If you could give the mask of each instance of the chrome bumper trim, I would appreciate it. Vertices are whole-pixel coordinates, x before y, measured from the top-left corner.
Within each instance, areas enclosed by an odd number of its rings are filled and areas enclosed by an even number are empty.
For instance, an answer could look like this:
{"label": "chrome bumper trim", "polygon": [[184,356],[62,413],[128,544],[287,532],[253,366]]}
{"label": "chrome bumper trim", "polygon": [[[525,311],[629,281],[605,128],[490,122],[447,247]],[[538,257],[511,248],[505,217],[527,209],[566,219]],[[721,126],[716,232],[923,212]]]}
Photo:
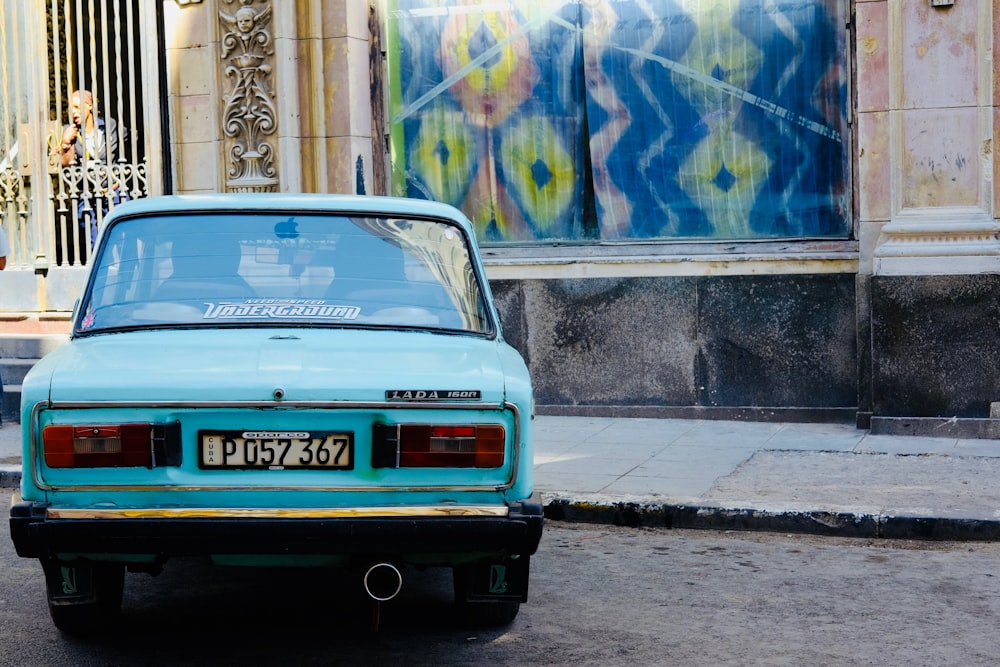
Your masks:
{"label": "chrome bumper trim", "polygon": [[227,518],[250,519],[318,519],[363,518],[460,517],[507,517],[509,513],[508,507],[488,506],[455,506],[368,507],[322,508],[141,508],[84,509],[47,508],[46,519],[56,520],[173,519],[212,519]]}

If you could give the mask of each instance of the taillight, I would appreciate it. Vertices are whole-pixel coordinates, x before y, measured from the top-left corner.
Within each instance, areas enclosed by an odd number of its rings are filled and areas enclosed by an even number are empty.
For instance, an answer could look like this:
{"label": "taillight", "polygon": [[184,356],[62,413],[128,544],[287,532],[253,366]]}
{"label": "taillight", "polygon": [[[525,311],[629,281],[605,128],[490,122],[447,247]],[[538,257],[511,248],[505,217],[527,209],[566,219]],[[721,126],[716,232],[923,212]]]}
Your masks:
{"label": "taillight", "polygon": [[53,468],[121,467],[152,467],[154,460],[154,447],[157,439],[154,435],[154,424],[120,424],[116,425],[51,425],[44,428],[42,434],[43,451],[46,464]]}
{"label": "taillight", "polygon": [[404,424],[400,425],[376,425],[373,431],[372,464],[375,468],[394,467],[489,468],[501,467],[504,461],[505,431],[501,425],[437,425]]}

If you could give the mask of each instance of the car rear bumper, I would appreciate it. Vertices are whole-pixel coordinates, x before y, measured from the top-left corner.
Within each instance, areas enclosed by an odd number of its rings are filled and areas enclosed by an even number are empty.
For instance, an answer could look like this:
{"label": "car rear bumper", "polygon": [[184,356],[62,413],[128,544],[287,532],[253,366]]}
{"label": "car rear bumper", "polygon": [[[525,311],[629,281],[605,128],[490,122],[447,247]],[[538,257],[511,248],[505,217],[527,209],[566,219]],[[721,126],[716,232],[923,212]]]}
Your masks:
{"label": "car rear bumper", "polygon": [[203,511],[142,510],[109,512],[100,511],[54,510],[41,503],[16,501],[11,505],[10,521],[11,535],[19,557],[45,558],[60,554],[143,554],[161,557],[215,554],[329,554],[355,556],[389,556],[399,554],[481,554],[528,555],[535,553],[542,533],[543,511],[538,496],[489,511],[447,506],[407,512],[397,508],[324,511],[292,510],[257,511],[233,510]]}

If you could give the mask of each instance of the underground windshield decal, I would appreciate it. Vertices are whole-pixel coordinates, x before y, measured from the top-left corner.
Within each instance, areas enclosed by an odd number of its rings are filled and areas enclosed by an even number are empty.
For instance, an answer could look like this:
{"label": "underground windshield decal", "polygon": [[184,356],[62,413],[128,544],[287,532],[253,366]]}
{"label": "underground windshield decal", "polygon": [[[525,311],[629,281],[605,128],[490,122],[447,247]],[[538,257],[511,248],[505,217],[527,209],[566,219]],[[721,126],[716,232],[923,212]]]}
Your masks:
{"label": "underground windshield decal", "polygon": [[289,299],[248,299],[241,302],[234,301],[206,302],[206,309],[202,319],[213,320],[225,319],[234,320],[252,319],[311,320],[321,319],[334,321],[353,320],[357,319],[361,311],[360,307],[330,304],[323,300]]}

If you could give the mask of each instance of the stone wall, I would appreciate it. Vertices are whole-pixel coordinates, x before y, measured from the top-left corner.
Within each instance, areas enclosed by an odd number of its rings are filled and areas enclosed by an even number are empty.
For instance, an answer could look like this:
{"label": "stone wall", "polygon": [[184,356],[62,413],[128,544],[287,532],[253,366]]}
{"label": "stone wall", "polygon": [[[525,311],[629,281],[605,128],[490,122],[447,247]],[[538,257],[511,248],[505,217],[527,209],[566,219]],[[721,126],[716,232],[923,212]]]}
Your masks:
{"label": "stone wall", "polygon": [[538,410],[546,413],[648,416],[699,416],[763,419],[767,418],[854,421],[857,404],[857,370],[854,275],[847,274],[723,276],[538,280],[495,280],[491,282],[500,309],[506,338],[524,354],[532,373]]}
{"label": "stone wall", "polygon": [[990,403],[1000,401],[1000,275],[958,276],[874,276],[871,288],[872,315],[871,332],[872,348],[879,351],[872,361],[873,416],[990,418]]}

